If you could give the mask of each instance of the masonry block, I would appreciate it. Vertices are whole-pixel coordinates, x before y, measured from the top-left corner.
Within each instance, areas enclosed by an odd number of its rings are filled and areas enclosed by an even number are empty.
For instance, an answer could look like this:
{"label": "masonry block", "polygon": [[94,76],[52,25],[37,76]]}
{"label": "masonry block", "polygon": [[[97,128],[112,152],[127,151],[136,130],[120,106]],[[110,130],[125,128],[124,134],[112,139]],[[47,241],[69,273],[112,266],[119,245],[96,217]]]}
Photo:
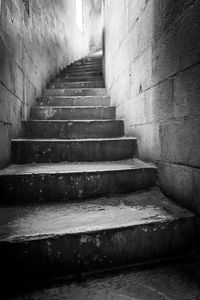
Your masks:
{"label": "masonry block", "polygon": [[172,122],[164,123],[160,125],[160,134],[161,152],[161,156],[162,160],[166,160],[172,162],[182,164],[186,164],[190,166],[195,166],[200,167],[200,156],[199,158],[200,148],[199,138],[200,132],[200,118],[189,118],[191,119],[176,120]]}

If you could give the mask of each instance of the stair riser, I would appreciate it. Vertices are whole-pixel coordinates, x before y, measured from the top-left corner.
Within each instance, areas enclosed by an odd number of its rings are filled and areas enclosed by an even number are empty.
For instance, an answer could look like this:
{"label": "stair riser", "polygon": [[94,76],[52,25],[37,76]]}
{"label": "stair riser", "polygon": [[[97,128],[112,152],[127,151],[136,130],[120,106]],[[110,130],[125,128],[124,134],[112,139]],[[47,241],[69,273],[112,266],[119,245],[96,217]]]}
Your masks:
{"label": "stair riser", "polygon": [[65,77],[72,77],[70,76],[76,77],[80,77],[80,76],[84,77],[89,75],[98,76],[102,76],[103,72],[102,74],[102,70],[86,70],[82,71],[76,70],[75,69],[67,72],[60,73],[60,76]]}
{"label": "stair riser", "polygon": [[101,82],[97,82],[93,81],[95,82],[85,82],[75,83],[59,82],[54,82],[49,85],[49,88],[55,88],[59,89],[57,88],[65,89],[70,88],[68,89],[75,88],[104,88],[105,86],[104,82],[103,81]]}
{"label": "stair riser", "polygon": [[82,82],[93,81],[91,82],[95,81],[93,82],[98,81],[104,81],[102,76],[87,76],[89,77],[84,77],[80,78],[74,77],[67,78],[63,77],[56,77],[53,82],[59,83],[60,82],[67,82],[65,83],[70,82],[68,83],[73,82]]}
{"label": "stair riser", "polygon": [[109,106],[110,104],[110,98],[108,97],[79,97],[75,98],[65,97],[66,98],[60,97],[43,97],[42,99],[38,100],[37,101],[37,105],[46,106]]}
{"label": "stair riser", "polygon": [[96,197],[113,195],[115,194],[128,193],[142,189],[150,188],[155,185],[156,177],[156,172],[155,168],[147,168],[143,169],[118,170],[114,171],[92,172],[70,173],[58,173],[38,174],[10,175],[0,176],[0,188],[1,192],[4,197],[0,200],[2,204],[23,204],[36,203],[59,202],[69,202],[75,200],[83,200]]}
{"label": "stair riser", "polygon": [[63,71],[68,69],[79,68],[77,69],[90,68],[97,68],[102,69],[102,65],[101,61],[100,63],[93,62],[95,63],[76,64],[70,65],[70,66],[64,69],[63,70]]}
{"label": "stair riser", "polygon": [[102,64],[102,58],[98,58],[96,59],[88,59],[90,60],[84,59],[80,60],[73,63],[73,65],[78,65],[93,64]]}
{"label": "stair riser", "polygon": [[73,68],[91,68],[89,67],[94,68],[102,68],[102,61],[99,61],[95,62],[91,62],[79,63],[75,63],[71,65],[70,65],[66,68],[62,70],[65,70]]}
{"label": "stair riser", "polygon": [[72,72],[70,73],[65,74],[67,73],[65,73],[60,75],[60,77],[58,74],[58,78],[61,77],[68,78],[73,77],[77,77],[81,78],[82,77],[84,78],[90,76],[103,76],[103,73],[101,72]]}
{"label": "stair riser", "polygon": [[45,106],[47,107],[41,107],[40,106],[33,108],[31,111],[31,118],[34,120],[96,120],[111,119],[115,119],[115,108],[113,107],[106,107],[76,108],[62,108],[64,107],[56,108],[51,107]]}
{"label": "stair riser", "polygon": [[102,72],[102,65],[100,64],[94,64],[92,65],[84,65],[80,66],[76,65],[70,66],[62,71],[62,72],[64,71],[68,71],[66,72],[73,70],[81,71],[90,70],[90,69],[93,70],[93,69],[96,70],[101,70]]}
{"label": "stair riser", "polygon": [[13,163],[21,164],[32,163],[56,163],[68,161],[71,162],[82,161],[110,161],[128,159],[133,157],[136,151],[136,140],[129,140],[115,141],[109,140],[111,141],[83,141],[59,142],[45,141],[41,142],[33,141],[12,141],[12,157]]}
{"label": "stair riser", "polygon": [[124,128],[123,121],[102,121],[96,122],[94,121],[88,122],[41,122],[28,122],[24,123],[24,134],[25,138],[52,138],[67,139],[90,138],[107,138],[122,137],[124,134]]}
{"label": "stair riser", "polygon": [[0,257],[1,269],[5,282],[29,282],[45,280],[80,273],[89,272],[128,265],[169,258],[192,253],[194,248],[194,220],[192,219],[180,219],[173,222],[164,222],[161,227],[161,223],[157,223],[109,230],[105,230],[93,232],[61,235],[55,238],[51,236],[38,240],[26,241],[22,243],[12,242],[2,242],[0,245]]}
{"label": "stair riser", "polygon": [[94,58],[88,58],[82,59],[77,62],[74,63],[84,63],[82,64],[89,63],[102,63],[102,57],[96,58],[98,57]]}
{"label": "stair riser", "polygon": [[69,69],[65,71],[60,73],[60,75],[66,75],[70,74],[75,73],[83,74],[91,72],[96,73],[102,73],[102,69],[98,68],[100,69],[95,68],[91,68],[79,69],[75,68],[73,69]]}
{"label": "stair riser", "polygon": [[105,89],[101,89],[95,88],[97,89],[45,89],[43,94],[46,96],[106,96],[106,91]]}

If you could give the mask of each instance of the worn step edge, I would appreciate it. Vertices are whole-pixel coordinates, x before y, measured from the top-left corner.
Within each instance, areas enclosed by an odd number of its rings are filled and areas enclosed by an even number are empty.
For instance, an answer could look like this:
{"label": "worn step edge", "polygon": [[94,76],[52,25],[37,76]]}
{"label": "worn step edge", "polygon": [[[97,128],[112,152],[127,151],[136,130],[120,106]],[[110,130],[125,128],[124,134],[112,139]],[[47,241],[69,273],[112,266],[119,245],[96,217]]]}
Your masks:
{"label": "worn step edge", "polygon": [[59,82],[55,83],[55,82],[50,84],[47,86],[51,89],[60,89],[58,88],[64,89],[62,88],[67,89],[65,88],[75,89],[84,87],[91,88],[105,88],[105,84],[103,83],[99,83],[93,82],[95,83],[91,83],[87,84],[89,83],[83,84],[85,83],[79,83],[77,82],[76,84],[72,84],[68,82],[67,83],[65,82]]}
{"label": "worn step edge", "polygon": [[57,78],[63,77],[61,78],[67,78],[65,79],[72,77],[77,77],[81,78],[82,77],[95,76],[93,77],[98,76],[103,76],[103,72],[94,72],[90,71],[92,72],[82,72],[84,73],[76,72],[68,73],[67,75],[65,74],[61,74],[59,75],[61,76],[57,75]]}
{"label": "worn step edge", "polygon": [[21,138],[13,139],[10,141],[15,142],[35,142],[33,141],[40,142],[93,142],[110,141],[137,141],[137,139],[133,137],[121,137],[117,138],[113,137],[115,138],[88,138],[70,139],[55,139],[57,138],[49,139],[29,138]]}
{"label": "worn step edge", "polygon": [[25,163],[55,163],[67,161],[69,162],[98,161],[119,160],[133,158],[136,152],[137,144],[136,139],[132,138],[115,138],[109,139],[104,138],[104,139],[34,139],[16,139],[12,140],[12,163],[24,164]]}
{"label": "worn step edge", "polygon": [[100,108],[103,109],[107,109],[112,108],[110,109],[115,109],[115,106],[103,106],[99,105],[91,106],[93,105],[89,106],[66,106],[68,105],[62,106],[44,106],[46,105],[40,106],[35,105],[31,107],[34,109],[40,109],[44,108],[51,109],[78,109],[76,110],[82,109],[80,110],[89,109],[96,109]]}
{"label": "worn step edge", "polygon": [[22,122],[23,126],[23,137],[31,138],[29,137],[38,138],[42,137],[47,138],[62,138],[60,139],[67,138],[69,139],[74,138],[105,138],[120,137],[124,136],[124,121],[115,119],[111,120],[105,120],[107,119],[103,120],[59,120],[37,120]]}
{"label": "worn step edge", "polygon": [[63,77],[56,77],[54,78],[54,82],[64,82],[68,83],[73,82],[83,82],[88,81],[88,80],[92,82],[94,81],[94,82],[98,80],[100,81],[104,81],[104,78],[101,76],[89,76],[87,77],[71,77],[67,78]]}
{"label": "worn step edge", "polygon": [[100,107],[96,106],[92,107],[82,106],[75,106],[77,107],[71,106],[64,107],[62,106],[34,106],[33,108],[32,106],[30,117],[34,119],[42,119],[55,120],[60,119],[64,120],[66,119],[71,120],[69,119],[77,120],[81,118],[82,119],[87,119],[89,120],[94,119],[98,120],[99,119],[115,119],[116,115],[116,111],[115,107],[109,106],[102,106]]}
{"label": "worn step edge", "polygon": [[[4,275],[3,279],[7,282],[22,280],[26,282],[33,280],[37,281],[79,273],[86,272],[142,263],[155,260],[159,260],[193,253],[195,246],[195,217],[191,213],[176,206],[165,198],[160,198],[160,193],[151,191],[138,193],[139,199],[134,202],[134,197],[138,197],[136,193],[131,195],[108,199],[91,200],[86,204],[78,203],[72,207],[65,205],[59,205],[32,207],[15,207],[11,209],[2,208],[1,212],[6,223],[6,229],[0,239],[0,251],[1,269]],[[15,211],[20,215],[22,227],[13,229],[13,217]],[[148,207],[145,203],[147,199],[151,199],[151,193],[155,193],[154,201],[150,200],[151,206],[155,211],[148,214]],[[76,225],[73,230],[73,225],[70,229],[66,225],[70,214],[67,209],[71,210],[71,219],[75,215],[73,221]],[[147,219],[141,218],[140,222],[135,222],[134,217],[131,221],[132,208],[137,220],[143,211]],[[112,208],[115,212],[115,221],[107,217]],[[119,216],[123,215],[129,214],[123,221]],[[31,231],[27,232],[28,224],[32,224]],[[100,223],[96,224],[97,216]],[[158,211],[161,216],[158,220]],[[52,228],[52,223],[57,225]],[[92,216],[93,222],[89,221]],[[85,217],[81,216],[85,213]],[[9,220],[11,214],[12,218]]]}
{"label": "worn step edge", "polygon": [[57,96],[61,95],[78,96],[106,96],[106,92],[107,93],[105,88],[86,88],[62,89],[55,89],[49,88],[51,89],[44,89],[43,94],[43,95],[48,96],[48,95],[50,96],[54,95]]}
{"label": "worn step edge", "polygon": [[36,105],[43,106],[110,106],[110,97],[104,96],[92,96],[86,97],[88,96],[83,97],[79,96],[80,97],[71,96],[73,97],[59,96],[43,96],[45,97],[38,98],[36,102]]}
{"label": "worn step edge", "polygon": [[156,168],[151,165],[143,163],[135,159],[126,161],[83,163],[42,164],[22,165],[13,165],[0,172],[0,188],[4,197],[0,202],[8,205],[12,204],[29,203],[62,202],[67,202],[87,199],[96,197],[133,192],[142,189],[146,189],[155,185],[156,181]]}
{"label": "worn step edge", "polygon": [[80,123],[84,122],[83,123],[102,122],[124,122],[124,120],[122,119],[104,119],[106,120],[102,119],[96,120],[97,119],[89,120],[80,120],[82,119],[78,120],[42,120],[33,119],[26,121],[22,121],[22,123],[41,122],[48,122],[57,123],[55,122],[62,123]]}

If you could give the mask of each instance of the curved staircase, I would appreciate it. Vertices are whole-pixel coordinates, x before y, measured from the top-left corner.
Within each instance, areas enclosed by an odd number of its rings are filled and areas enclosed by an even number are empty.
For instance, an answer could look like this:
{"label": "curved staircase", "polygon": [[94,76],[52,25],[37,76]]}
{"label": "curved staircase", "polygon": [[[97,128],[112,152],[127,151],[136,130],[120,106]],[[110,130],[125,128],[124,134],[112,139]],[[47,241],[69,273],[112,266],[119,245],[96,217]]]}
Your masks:
{"label": "curved staircase", "polygon": [[111,106],[105,87],[102,72],[102,56],[92,56],[80,60],[66,68],[53,80],[32,109],[30,120],[24,123],[24,132],[22,138],[12,140],[12,165],[0,171],[1,206],[0,213],[0,262],[5,281],[21,284],[52,278],[139,263],[190,254],[194,251],[194,216],[186,210],[175,205],[162,194],[156,186],[156,169],[153,165],[142,162],[137,157],[137,139],[124,136],[124,121],[116,119],[115,107]]}

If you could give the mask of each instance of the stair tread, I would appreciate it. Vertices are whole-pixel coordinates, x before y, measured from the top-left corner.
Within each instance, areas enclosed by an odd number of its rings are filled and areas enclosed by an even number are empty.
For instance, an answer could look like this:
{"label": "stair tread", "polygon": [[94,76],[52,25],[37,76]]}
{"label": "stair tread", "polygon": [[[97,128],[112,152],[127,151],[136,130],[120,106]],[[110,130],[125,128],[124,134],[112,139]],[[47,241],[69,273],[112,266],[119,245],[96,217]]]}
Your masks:
{"label": "stair tread", "polygon": [[185,209],[179,207],[166,198],[157,188],[149,190],[138,192],[132,194],[119,196],[110,198],[101,198],[97,200],[90,200],[85,203],[79,203],[30,206],[1,208],[0,213],[1,224],[0,237],[0,241],[24,241],[47,238],[53,238],[68,234],[73,234],[95,232],[105,230],[120,229],[137,226],[144,224],[172,222],[184,218],[194,218],[193,214]]}
{"label": "stair tread", "polygon": [[62,120],[57,119],[59,120],[55,120],[51,119],[53,120],[36,119],[32,119],[27,121],[23,121],[24,123],[33,122],[53,122],[57,123],[55,122],[64,123],[62,122],[67,123],[76,123],[80,122],[80,123],[84,122],[84,123],[101,122],[121,122],[124,120],[120,119],[95,119],[91,120],[93,119],[87,120],[88,119],[84,120],[72,120],[66,119],[67,120],[62,119]]}
{"label": "stair tread", "polygon": [[70,98],[75,99],[80,99],[78,98],[82,99],[89,98],[93,99],[94,98],[99,98],[97,99],[102,98],[107,98],[111,99],[110,98],[109,96],[64,96],[60,95],[62,96],[42,96],[41,98],[45,97],[46,98],[51,98],[55,99],[54,98],[64,99],[68,98],[66,99],[72,99]]}
{"label": "stair tread", "polygon": [[101,172],[105,172],[120,171],[127,170],[150,169],[157,169],[153,164],[145,163],[138,159],[127,159],[129,160],[115,161],[91,162],[75,162],[69,163],[71,162],[57,163],[31,164],[15,165],[17,164],[10,165],[4,169],[0,171],[0,176],[20,175],[37,174],[57,174],[80,173]]}
{"label": "stair tread", "polygon": [[[98,80],[98,79],[95,81],[80,81],[76,82],[78,81],[72,81],[68,83],[71,84],[87,84],[92,83],[90,84],[97,83],[104,83],[104,82],[103,78],[102,80]],[[51,84],[57,84],[59,82],[56,81],[52,81]],[[61,83],[66,83],[66,81],[59,81],[60,84]]]}
{"label": "stair tread", "polygon": [[109,106],[111,105],[103,106],[98,105],[94,106],[53,106],[39,105],[35,105],[33,106],[32,107],[32,108],[36,108],[43,109],[41,108],[56,109],[88,109],[93,108],[91,109],[97,108],[101,108],[106,109],[111,108],[115,108],[115,106]]}
{"label": "stair tread", "polygon": [[96,90],[94,91],[99,90],[106,90],[106,88],[56,88],[58,89],[51,88],[47,88],[44,90],[73,90],[71,91],[78,90],[78,91],[85,90]]}
{"label": "stair tread", "polygon": [[107,141],[121,141],[132,140],[136,141],[137,139],[133,137],[118,137],[116,138],[91,138],[73,139],[66,139],[48,138],[49,139],[41,138],[22,138],[12,139],[13,142],[86,142]]}

